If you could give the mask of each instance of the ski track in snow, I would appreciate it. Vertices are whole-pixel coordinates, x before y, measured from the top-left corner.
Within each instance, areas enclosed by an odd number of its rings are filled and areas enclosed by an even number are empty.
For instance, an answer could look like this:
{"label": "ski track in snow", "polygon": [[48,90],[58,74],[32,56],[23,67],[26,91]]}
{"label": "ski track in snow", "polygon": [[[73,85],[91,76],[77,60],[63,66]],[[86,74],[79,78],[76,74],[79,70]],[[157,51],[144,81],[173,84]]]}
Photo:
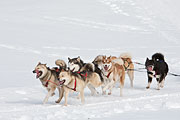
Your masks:
{"label": "ski track in snow", "polygon": [[[137,26],[124,25],[120,25],[110,24],[99,22],[90,21],[77,18],[63,17],[58,17],[44,16],[43,19],[45,20],[54,21],[67,23],[77,25],[88,27],[96,29],[100,29],[110,31],[126,32],[148,32],[150,31],[141,28]],[[152,32],[151,30],[150,32]]]}
{"label": "ski track in snow", "polygon": [[19,47],[10,45],[4,44],[0,44],[0,48],[11,49],[9,50],[14,50],[26,53],[32,53],[37,54],[41,54],[41,52],[32,48],[26,48],[19,46],[17,46]]}
{"label": "ski track in snow", "polygon": [[[7,119],[7,114],[13,119],[31,120],[38,119],[47,119],[47,120],[55,118],[58,119],[79,119],[80,116],[82,120],[83,119],[93,119],[109,117],[114,115],[131,112],[146,111],[154,111],[163,110],[176,109],[180,109],[180,94],[179,89],[174,90],[166,84],[165,88],[159,91],[155,90],[153,84],[151,90],[146,90],[142,87],[141,89],[135,87],[134,89],[130,89],[129,86],[124,88],[124,97],[119,97],[119,88],[114,88],[111,96],[106,95],[104,96],[100,95],[94,96],[90,96],[90,92],[86,87],[85,94],[85,100],[86,100],[83,106],[77,98],[76,99],[77,94],[71,93],[68,100],[69,105],[67,107],[63,106],[64,100],[59,105],[54,103],[55,99],[57,99],[57,95],[49,99],[49,101],[46,105],[42,105],[42,101],[46,94],[46,91],[40,86],[29,88],[16,88],[4,89],[0,90],[1,97],[0,100],[1,109],[0,110],[0,115],[2,119]],[[171,90],[169,91],[165,89]],[[163,91],[168,91],[166,92]]]}

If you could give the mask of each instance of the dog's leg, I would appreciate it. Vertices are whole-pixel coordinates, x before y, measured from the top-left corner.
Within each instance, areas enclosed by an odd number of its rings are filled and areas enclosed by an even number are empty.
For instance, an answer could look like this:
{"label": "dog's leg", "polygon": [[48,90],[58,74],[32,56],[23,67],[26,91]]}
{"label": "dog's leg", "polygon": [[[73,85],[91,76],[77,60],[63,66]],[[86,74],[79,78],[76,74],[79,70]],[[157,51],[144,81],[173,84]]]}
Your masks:
{"label": "dog's leg", "polygon": [[104,81],[101,87],[102,89],[102,95],[106,95],[106,88],[105,90],[106,85],[110,82],[109,79],[103,76]]}
{"label": "dog's leg", "polygon": [[80,93],[81,98],[81,102],[83,105],[85,101],[84,96],[84,88]]}
{"label": "dog's leg", "polygon": [[59,94],[59,98],[56,102],[55,100],[56,103],[60,103],[61,99],[62,100],[64,93],[64,88],[62,87],[58,87]]}
{"label": "dog's leg", "polygon": [[123,90],[125,77],[125,73],[121,75],[123,76],[120,77],[120,97],[124,96],[123,95]]}
{"label": "dog's leg", "polygon": [[104,86],[103,91],[105,91],[110,87],[113,85],[114,85],[114,81],[112,80]]}
{"label": "dog's leg", "polygon": [[[53,96],[55,95],[55,92],[54,92],[50,95]],[[50,90],[48,87],[47,89],[48,93]]]}
{"label": "dog's leg", "polygon": [[48,92],[48,93],[43,102],[44,105],[47,101],[48,101],[49,97],[53,94],[56,88],[55,87],[51,88]]}
{"label": "dog's leg", "polygon": [[157,86],[157,90],[160,90],[160,85],[161,85],[164,78],[163,74],[162,76],[161,74],[160,78],[157,78],[157,82],[158,82]]}
{"label": "dog's leg", "polygon": [[123,86],[125,85],[120,84],[120,97],[124,96],[123,95]]}
{"label": "dog's leg", "polygon": [[69,90],[65,90],[65,101],[64,106],[67,106],[67,101],[69,93]]}
{"label": "dog's leg", "polygon": [[112,93],[112,88],[113,88],[115,84],[113,84],[113,85],[109,87],[109,90],[108,95],[111,95]]}
{"label": "dog's leg", "polygon": [[163,79],[160,85],[161,88],[165,87],[164,86],[165,79]]}
{"label": "dog's leg", "polygon": [[150,85],[152,81],[152,76],[151,78],[148,74],[148,84],[146,88],[147,89],[151,88],[150,87]]}
{"label": "dog's leg", "polygon": [[158,80],[157,89],[158,90],[160,90],[160,84]]}
{"label": "dog's leg", "polygon": [[78,93],[77,99],[80,99],[80,93]]}
{"label": "dog's leg", "polygon": [[163,79],[160,86],[162,89],[164,86],[164,85],[166,74],[164,74]]}
{"label": "dog's leg", "polygon": [[132,89],[133,88],[133,84],[134,76],[134,71],[130,70],[128,71],[127,72],[127,73],[129,77],[131,84]]}
{"label": "dog's leg", "polygon": [[105,86],[103,85],[101,86],[102,90],[102,95],[106,95],[106,89],[104,92],[103,90]]}
{"label": "dog's leg", "polygon": [[112,88],[116,86],[115,85],[116,82],[113,83],[113,84],[109,86],[109,91],[108,95],[111,95],[112,93]]}
{"label": "dog's leg", "polygon": [[98,93],[94,87],[90,84],[87,85],[91,92],[91,95],[97,95]]}

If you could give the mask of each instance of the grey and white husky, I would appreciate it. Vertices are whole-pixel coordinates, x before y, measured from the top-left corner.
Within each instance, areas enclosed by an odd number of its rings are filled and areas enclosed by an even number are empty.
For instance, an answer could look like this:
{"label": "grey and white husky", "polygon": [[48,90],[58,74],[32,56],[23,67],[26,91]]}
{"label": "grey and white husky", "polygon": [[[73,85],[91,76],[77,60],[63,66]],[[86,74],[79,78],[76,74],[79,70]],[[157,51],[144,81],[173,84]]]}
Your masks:
{"label": "grey and white husky", "polygon": [[[37,74],[36,75],[36,78],[40,80],[43,86],[47,89],[48,93],[45,98],[43,102],[44,105],[47,101],[48,101],[49,97],[54,95],[55,94],[54,92],[56,89],[57,88],[59,92],[59,99],[55,102],[59,103],[57,102],[60,101],[62,99],[64,91],[62,87],[58,86],[60,85],[60,81],[58,80],[58,76],[61,71],[61,69],[54,69],[56,68],[50,69],[50,68],[45,65],[47,64],[43,64],[39,62],[33,71],[33,73]],[[66,66],[61,65],[65,63],[63,62],[65,61],[59,60],[55,62],[58,62],[58,66],[60,66],[60,68],[64,68]]]}

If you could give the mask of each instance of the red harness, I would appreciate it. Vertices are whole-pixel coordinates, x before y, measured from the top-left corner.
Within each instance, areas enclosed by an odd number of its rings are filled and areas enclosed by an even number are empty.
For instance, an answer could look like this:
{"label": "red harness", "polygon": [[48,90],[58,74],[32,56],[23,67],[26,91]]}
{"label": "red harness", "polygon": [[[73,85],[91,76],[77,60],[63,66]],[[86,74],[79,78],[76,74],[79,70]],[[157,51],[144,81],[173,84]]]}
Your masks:
{"label": "red harness", "polygon": [[45,85],[43,86],[48,87],[48,82],[50,82],[57,86],[58,86],[56,83],[49,80],[47,80]]}
{"label": "red harness", "polygon": [[75,76],[75,80],[74,89],[72,90],[76,91],[76,81],[77,81]]}
{"label": "red harness", "polygon": [[86,78],[87,78],[87,72],[84,74],[79,71],[77,73]]}
{"label": "red harness", "polygon": [[109,72],[107,76],[105,77],[109,78],[109,77],[112,72]]}

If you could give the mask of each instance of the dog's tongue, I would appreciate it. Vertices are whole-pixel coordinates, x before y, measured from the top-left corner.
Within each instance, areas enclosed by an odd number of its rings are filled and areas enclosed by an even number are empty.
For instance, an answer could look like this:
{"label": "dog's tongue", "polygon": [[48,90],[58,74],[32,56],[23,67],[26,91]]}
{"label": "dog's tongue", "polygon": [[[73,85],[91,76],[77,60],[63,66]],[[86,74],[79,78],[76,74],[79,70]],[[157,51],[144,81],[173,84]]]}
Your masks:
{"label": "dog's tongue", "polygon": [[152,67],[148,67],[148,71],[153,71]]}
{"label": "dog's tongue", "polygon": [[107,65],[106,67],[105,65],[104,68],[107,72],[108,68]]}
{"label": "dog's tongue", "polygon": [[39,78],[40,72],[37,70],[35,71],[37,75],[36,74],[36,78]]}
{"label": "dog's tongue", "polygon": [[61,85],[64,84],[65,80],[61,81],[59,81],[60,86]]}

